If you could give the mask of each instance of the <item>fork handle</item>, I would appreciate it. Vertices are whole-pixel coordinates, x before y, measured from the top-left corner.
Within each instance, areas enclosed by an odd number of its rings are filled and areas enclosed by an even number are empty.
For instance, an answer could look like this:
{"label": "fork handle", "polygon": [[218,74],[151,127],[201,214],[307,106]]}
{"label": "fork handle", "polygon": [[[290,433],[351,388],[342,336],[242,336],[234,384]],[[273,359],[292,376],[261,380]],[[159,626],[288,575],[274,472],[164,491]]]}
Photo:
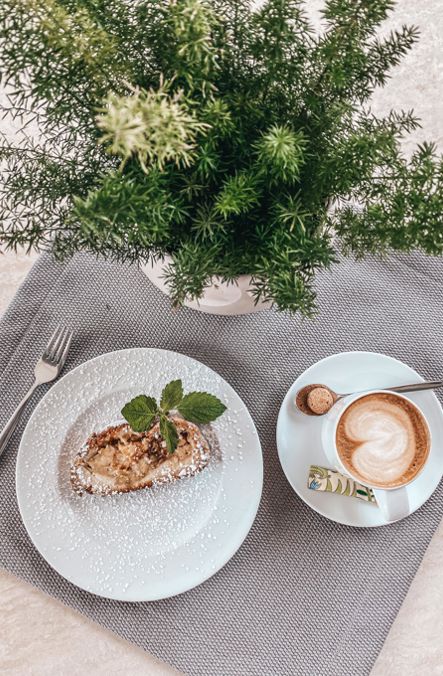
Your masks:
{"label": "fork handle", "polygon": [[4,428],[0,434],[0,456],[1,456],[18,424],[26,404],[29,399],[38,385],[35,381],[34,383],[27,393],[23,398],[17,407],[15,411],[6,424]]}

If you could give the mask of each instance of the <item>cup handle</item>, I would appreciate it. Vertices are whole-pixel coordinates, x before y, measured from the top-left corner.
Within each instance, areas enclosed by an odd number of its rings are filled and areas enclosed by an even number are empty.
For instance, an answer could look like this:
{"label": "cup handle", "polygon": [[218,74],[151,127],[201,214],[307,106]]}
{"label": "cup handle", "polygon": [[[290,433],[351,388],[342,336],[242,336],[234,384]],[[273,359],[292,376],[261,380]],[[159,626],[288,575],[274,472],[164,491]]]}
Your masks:
{"label": "cup handle", "polygon": [[408,495],[406,487],[404,487],[393,490],[372,489],[378,505],[388,522],[393,522],[402,519],[410,514],[410,508]]}

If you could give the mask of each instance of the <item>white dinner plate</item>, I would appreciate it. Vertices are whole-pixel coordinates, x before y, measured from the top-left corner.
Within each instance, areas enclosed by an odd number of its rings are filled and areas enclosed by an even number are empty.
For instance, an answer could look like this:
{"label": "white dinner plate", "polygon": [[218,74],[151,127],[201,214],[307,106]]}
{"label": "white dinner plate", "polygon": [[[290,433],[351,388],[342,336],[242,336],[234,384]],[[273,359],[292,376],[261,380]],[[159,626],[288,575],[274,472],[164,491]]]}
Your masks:
{"label": "white dinner plate", "polygon": [[[35,409],[24,432],[18,453],[16,481],[19,507],[24,524],[32,541],[40,553],[57,572],[79,587],[100,596],[127,601],[146,601],[166,598],[193,588],[214,574],[234,555],[248,533],[256,515],[262,491],[263,471],[261,447],[254,424],[245,405],[229,384],[210,368],[184,355],[159,349],[135,348],[104,354],[77,367],[55,383]],[[102,496],[76,495],[71,488],[69,473],[71,460],[90,434],[120,420],[122,406],[133,397],[141,393],[158,397],[164,385],[177,377],[182,379],[185,391],[207,391],[219,397],[227,406],[227,411],[211,425],[219,443],[213,442],[209,465],[198,475],[169,484],[122,495]]]}
{"label": "white dinner plate", "polygon": [[[327,467],[331,466],[322,450],[321,437],[322,417],[305,416],[294,405],[295,393],[305,385],[312,383],[324,383],[337,392],[349,393],[360,390],[381,388],[423,381],[422,377],[406,364],[385,355],[371,352],[346,352],[333,355],[314,364],[298,377],[287,393],[280,410],[277,426],[277,443],[280,461],[289,482],[300,498],[317,512],[334,521],[351,526],[369,527],[387,525],[385,518],[377,506],[351,497],[312,490],[307,485],[308,471],[311,464]],[[409,502],[412,513],[424,504],[437,487],[443,474],[443,413],[437,398],[431,390],[404,394],[420,407],[428,422],[431,432],[432,442],[429,460],[421,473],[407,488]]]}

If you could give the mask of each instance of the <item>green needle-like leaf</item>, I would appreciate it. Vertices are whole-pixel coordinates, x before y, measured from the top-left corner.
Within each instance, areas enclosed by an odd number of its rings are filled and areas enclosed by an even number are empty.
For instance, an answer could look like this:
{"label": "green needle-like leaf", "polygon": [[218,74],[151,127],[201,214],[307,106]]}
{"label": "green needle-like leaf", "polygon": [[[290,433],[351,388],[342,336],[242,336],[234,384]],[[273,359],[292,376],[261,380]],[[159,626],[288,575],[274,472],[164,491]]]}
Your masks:
{"label": "green needle-like leaf", "polygon": [[[23,126],[12,141],[0,133],[0,249],[49,249],[61,260],[83,250],[117,262],[147,263],[171,256],[165,275],[175,305],[200,297],[217,277],[230,282],[247,273],[254,301],[269,300],[282,310],[310,317],[316,312],[315,274],[331,267],[339,250],[350,256],[419,250],[430,255],[443,255],[443,161],[432,142],[404,154],[402,140],[420,124],[413,111],[394,111],[378,117],[369,110],[374,90],[384,84],[419,37],[415,26],[396,26],[387,34],[384,26],[396,3],[391,0],[324,0],[322,30],[317,32],[309,19],[308,0],[268,0],[257,4],[247,0],[190,0],[135,2],[124,0],[0,0],[0,74],[8,89],[1,113]],[[163,409],[177,405],[178,394],[165,394]],[[145,426],[149,413],[134,416],[134,426]],[[39,130],[35,140],[27,132],[34,127]]]}

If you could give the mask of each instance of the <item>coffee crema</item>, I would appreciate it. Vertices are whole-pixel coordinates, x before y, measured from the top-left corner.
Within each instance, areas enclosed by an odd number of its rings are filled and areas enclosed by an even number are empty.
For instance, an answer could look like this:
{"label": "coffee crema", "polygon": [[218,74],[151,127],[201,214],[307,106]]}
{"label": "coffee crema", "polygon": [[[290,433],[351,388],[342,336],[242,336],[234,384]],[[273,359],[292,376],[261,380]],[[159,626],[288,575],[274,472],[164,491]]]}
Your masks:
{"label": "coffee crema", "polygon": [[419,473],[427,459],[430,448],[430,440],[428,427],[421,413],[407,400],[388,392],[369,394],[358,399],[345,410],[338,423],[336,434],[336,443],[338,454],[345,468],[363,483],[382,488],[393,488],[401,486],[409,482]]}

